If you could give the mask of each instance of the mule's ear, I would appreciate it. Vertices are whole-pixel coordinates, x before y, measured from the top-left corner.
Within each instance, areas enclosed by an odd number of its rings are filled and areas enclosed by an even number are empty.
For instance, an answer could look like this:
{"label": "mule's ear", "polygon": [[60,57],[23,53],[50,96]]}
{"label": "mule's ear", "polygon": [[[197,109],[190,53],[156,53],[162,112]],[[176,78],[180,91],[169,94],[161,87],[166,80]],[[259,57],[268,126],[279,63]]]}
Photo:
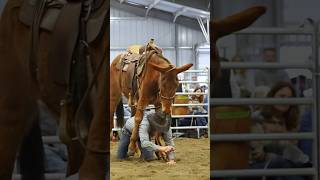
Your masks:
{"label": "mule's ear", "polygon": [[193,64],[186,64],[180,67],[178,67],[176,68],[177,74],[178,74],[187,70],[193,66]]}
{"label": "mule's ear", "polygon": [[162,72],[160,73],[164,73],[168,71],[173,68],[172,66],[168,66],[158,65],[150,62],[149,65],[154,69],[157,71]]}
{"label": "mule's ear", "polygon": [[215,35],[217,36],[216,39],[220,39],[219,38],[240,30],[245,28],[252,24],[254,22],[262,15],[266,12],[266,7],[264,6],[254,6],[252,7],[247,9],[240,12],[217,21],[213,21],[212,27]]}

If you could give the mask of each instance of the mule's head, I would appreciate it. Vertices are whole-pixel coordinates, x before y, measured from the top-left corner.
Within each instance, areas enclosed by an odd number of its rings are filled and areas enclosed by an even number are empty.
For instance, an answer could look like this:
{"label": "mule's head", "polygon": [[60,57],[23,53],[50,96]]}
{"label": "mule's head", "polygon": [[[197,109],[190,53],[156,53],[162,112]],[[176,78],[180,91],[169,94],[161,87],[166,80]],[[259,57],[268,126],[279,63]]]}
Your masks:
{"label": "mule's head", "polygon": [[218,53],[216,45],[216,43],[220,38],[245,28],[249,26],[254,22],[263,14],[266,12],[266,8],[263,6],[256,6],[249,8],[233,15],[224,18],[220,20],[210,21],[210,32],[211,54],[211,69],[213,70],[212,75],[212,79],[216,79],[219,77],[220,71],[220,63],[218,59]]}
{"label": "mule's head", "polygon": [[173,102],[175,96],[176,90],[179,84],[178,78],[177,75],[182,72],[188,70],[191,66],[192,68],[193,64],[187,64],[180,67],[175,67],[174,65],[170,64],[160,64],[151,63],[150,61],[150,66],[155,70],[159,72],[160,72],[159,85],[159,93],[160,99],[162,106],[162,111],[166,114],[171,114],[171,106]]}

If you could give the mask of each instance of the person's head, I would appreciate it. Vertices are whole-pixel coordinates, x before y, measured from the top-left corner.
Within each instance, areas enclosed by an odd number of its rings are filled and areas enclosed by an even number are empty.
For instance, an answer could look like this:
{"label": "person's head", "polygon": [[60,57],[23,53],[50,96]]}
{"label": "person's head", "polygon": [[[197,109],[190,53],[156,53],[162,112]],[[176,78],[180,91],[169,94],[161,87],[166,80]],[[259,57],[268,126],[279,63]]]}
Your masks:
{"label": "person's head", "polygon": [[151,128],[157,129],[157,131],[164,133],[169,131],[170,125],[171,127],[171,122],[172,120],[170,116],[168,116],[162,112],[160,111],[156,112],[154,112],[147,115],[147,118],[151,126]]}
{"label": "person's head", "polygon": [[[274,106],[270,106],[272,115],[275,115],[280,116],[285,119],[285,123],[288,130],[291,130],[297,128],[298,124],[298,119],[299,113],[298,106],[296,105],[272,105]],[[288,82],[287,82],[282,81],[275,84],[268,93],[266,97],[281,98],[287,98],[296,97],[296,94],[294,89],[292,85]]]}
{"label": "person's head", "polygon": [[197,76],[195,75],[192,76],[192,81],[197,81]]}
{"label": "person's head", "polygon": [[[270,88],[266,86],[259,86],[257,87],[256,87],[251,95],[251,98],[265,98],[267,94],[270,90]],[[261,105],[253,105],[252,108],[253,106],[253,110],[257,110],[261,108]]]}
{"label": "person's head", "polygon": [[[192,100],[196,100],[200,102],[201,103],[202,103],[204,98],[202,94],[197,94],[192,96]],[[203,93],[204,92],[202,88],[200,87],[196,87],[193,92],[198,93]]]}
{"label": "person's head", "polygon": [[[235,63],[244,62],[244,59],[239,55],[235,55],[231,60],[231,62],[237,62]],[[232,71],[236,74],[239,74],[243,76],[245,75],[245,69],[235,69]]]}
{"label": "person's head", "polygon": [[263,58],[265,62],[274,62],[278,61],[276,59],[276,49],[274,48],[265,48],[263,51]]}

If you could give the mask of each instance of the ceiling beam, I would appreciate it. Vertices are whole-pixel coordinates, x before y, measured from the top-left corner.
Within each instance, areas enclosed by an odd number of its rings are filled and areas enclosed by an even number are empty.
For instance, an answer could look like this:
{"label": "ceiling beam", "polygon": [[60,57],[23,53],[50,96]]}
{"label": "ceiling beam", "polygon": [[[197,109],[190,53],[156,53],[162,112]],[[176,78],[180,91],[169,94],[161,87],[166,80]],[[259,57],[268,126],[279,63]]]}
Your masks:
{"label": "ceiling beam", "polygon": [[[145,7],[143,6],[134,6],[126,3],[120,4],[119,0],[110,0],[110,7],[113,8],[131,13],[141,17],[145,17]],[[198,23],[196,19],[191,18],[183,16],[180,16],[176,21],[175,23],[181,25],[191,28],[195,30],[201,31],[201,30]],[[155,18],[160,19],[166,21],[172,22],[172,13],[170,13],[156,9],[154,9],[148,13],[148,18]]]}
{"label": "ceiling beam", "polygon": [[145,16],[147,16],[150,10],[160,2],[162,0],[154,0],[154,2],[149,5],[147,10]]}
{"label": "ceiling beam", "polygon": [[174,17],[173,21],[175,24],[176,19],[185,12],[188,10],[186,9],[188,8],[184,7],[183,8],[174,13]]}

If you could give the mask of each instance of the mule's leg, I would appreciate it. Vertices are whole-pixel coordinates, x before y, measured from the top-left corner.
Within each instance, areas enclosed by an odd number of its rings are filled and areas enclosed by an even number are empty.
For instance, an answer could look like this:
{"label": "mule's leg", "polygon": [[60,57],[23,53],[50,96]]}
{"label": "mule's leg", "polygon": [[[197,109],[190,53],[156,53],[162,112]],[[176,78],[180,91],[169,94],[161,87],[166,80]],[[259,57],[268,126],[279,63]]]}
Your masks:
{"label": "mule's leg", "polygon": [[[100,151],[108,151],[110,144],[108,141],[111,140],[107,137],[109,137],[107,125],[107,121],[106,106],[104,102],[104,97],[98,97],[97,102],[98,100],[97,107],[99,107],[95,111],[91,124],[89,131],[88,139],[87,144],[87,149],[85,157],[79,173],[79,180],[105,180],[107,175],[107,166],[109,157],[109,153],[103,152],[97,152]],[[102,94],[107,97],[106,93]],[[97,94],[102,95],[100,94],[100,93]]]}
{"label": "mule's leg", "polygon": [[[110,84],[111,90],[107,89],[107,82],[105,78],[108,74],[102,73],[98,76],[98,82],[102,84],[98,85],[96,101],[96,109],[94,109],[94,116],[91,123],[88,136],[87,145],[87,149],[84,160],[80,169],[79,176],[79,180],[105,180],[109,176],[107,166],[108,166],[110,153],[109,154],[110,142],[109,134],[113,126],[113,115],[116,106],[121,96],[121,92],[117,88],[117,82],[110,80]],[[109,99],[108,96],[110,97],[110,114],[109,118],[110,124],[108,124],[108,116],[106,112],[107,108],[106,101]],[[96,152],[100,150],[104,152]]]}
{"label": "mule's leg", "polygon": [[82,163],[84,157],[84,153],[85,153],[83,148],[79,142],[77,141],[73,141],[67,146],[68,152],[68,162],[67,171],[66,175],[69,176],[78,172]]}
{"label": "mule's leg", "polygon": [[44,180],[44,173],[45,169],[44,164],[44,152],[42,139],[40,126],[39,123],[39,118],[37,118],[37,119],[33,124],[29,132],[25,137],[21,145],[21,147],[18,159],[19,161],[20,172],[22,176],[22,180]]}
{"label": "mule's leg", "polygon": [[37,108],[29,75],[29,65],[27,60],[28,54],[27,52],[29,44],[27,40],[29,38],[27,30],[18,22],[19,8],[13,8],[17,6],[17,2],[12,1],[8,1],[6,6],[3,11],[0,23],[0,56],[1,54],[0,63],[0,113],[0,180],[11,180],[14,164],[19,146],[27,129],[27,126],[30,125]]}
{"label": "mule's leg", "polygon": [[139,126],[142,120],[144,114],[144,110],[147,105],[147,103],[140,99],[138,103],[138,104],[135,115],[135,121],[133,131],[132,129],[132,134],[130,139],[129,150],[129,154],[133,154],[135,152],[137,139],[138,138],[138,134]]}
{"label": "mule's leg", "polygon": [[[11,180],[11,176],[19,146],[22,141],[28,126],[31,124],[37,107],[35,101],[32,101],[28,96],[29,93],[19,92],[21,93],[11,93],[6,91],[11,89],[25,89],[22,87],[7,87],[11,85],[7,85],[6,88],[0,88],[0,94],[2,94],[2,97],[0,97],[0,111],[1,109],[0,118],[0,168],[0,180]],[[0,76],[0,82],[3,82],[3,77]]]}

